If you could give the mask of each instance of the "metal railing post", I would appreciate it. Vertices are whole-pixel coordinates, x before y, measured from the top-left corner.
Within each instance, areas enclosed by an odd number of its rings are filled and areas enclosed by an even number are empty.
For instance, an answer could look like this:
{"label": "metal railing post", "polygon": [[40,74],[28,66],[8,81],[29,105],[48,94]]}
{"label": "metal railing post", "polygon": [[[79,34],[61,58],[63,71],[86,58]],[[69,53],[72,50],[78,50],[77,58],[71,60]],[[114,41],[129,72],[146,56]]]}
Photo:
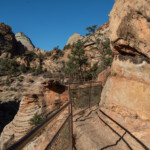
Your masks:
{"label": "metal railing post", "polygon": [[19,150],[21,149],[28,143],[38,134],[39,134],[40,130],[41,132],[42,130],[43,129],[53,120],[66,108],[68,107],[69,104],[70,106],[70,102],[68,102],[63,106],[59,109],[59,110],[55,112],[51,115],[44,121],[39,125],[32,130],[23,137],[18,141],[7,149],[8,150]]}
{"label": "metal railing post", "polygon": [[68,100],[70,101],[70,105],[68,107],[68,112],[70,116],[69,122],[70,126],[69,124],[70,128],[70,132],[69,130],[70,136],[70,150],[73,150],[73,120],[72,115],[73,117],[72,112],[72,101],[70,97],[70,83],[68,86]]}

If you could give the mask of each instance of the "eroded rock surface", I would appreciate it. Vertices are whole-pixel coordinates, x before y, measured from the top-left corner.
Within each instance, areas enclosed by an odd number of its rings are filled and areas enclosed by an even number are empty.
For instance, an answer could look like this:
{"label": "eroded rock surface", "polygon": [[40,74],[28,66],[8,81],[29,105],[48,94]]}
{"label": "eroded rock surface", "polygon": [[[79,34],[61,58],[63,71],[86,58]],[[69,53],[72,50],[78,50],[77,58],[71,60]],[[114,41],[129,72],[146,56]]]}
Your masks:
{"label": "eroded rock surface", "polygon": [[[55,110],[65,103],[68,97],[67,91],[65,86],[61,85],[58,81],[47,79],[46,80],[40,77],[39,76],[38,80],[29,87],[28,88],[27,92],[25,92],[23,97],[21,100],[18,112],[12,121],[4,128],[2,134],[1,132],[0,141],[1,149],[4,150],[13,143],[15,142],[25,135],[30,130],[32,126],[29,124],[30,120],[36,113],[46,117],[50,114]],[[56,100],[58,102],[59,99],[59,103],[55,103]]]}
{"label": "eroded rock surface", "polygon": [[109,67],[103,71],[98,75],[98,79],[97,80],[102,83],[102,86],[104,86],[107,80],[111,73],[111,68]]}
{"label": "eroded rock surface", "polygon": [[75,43],[79,40],[82,40],[83,38],[80,34],[76,33],[74,33],[68,40],[67,44],[66,45],[70,44],[71,45]]}
{"label": "eroded rock surface", "polygon": [[150,120],[150,100],[149,102],[150,93],[150,40],[149,42],[150,36],[150,24],[149,20],[150,16],[150,1],[146,0],[131,0],[133,1],[127,0],[116,0],[115,4],[110,14],[110,28],[111,34],[110,36],[112,49],[115,55],[111,69],[111,76],[107,81],[102,92],[102,95],[100,105],[104,106],[125,116],[133,116],[139,118],[143,120]]}
{"label": "eroded rock surface", "polygon": [[11,29],[11,27],[3,23],[0,23],[0,58],[9,58],[14,54],[16,53],[16,41],[15,36]]}
{"label": "eroded rock surface", "polygon": [[150,40],[149,42],[150,36],[150,9],[149,11],[150,5],[150,1],[148,0],[140,0],[142,1],[136,0],[131,0],[133,1],[127,0],[116,0],[113,8],[109,16],[110,16],[110,29],[111,33],[110,38],[112,43],[112,47],[115,53],[116,52],[122,52],[132,54],[136,54],[141,53],[146,56],[150,58]]}
{"label": "eroded rock surface", "polygon": [[[149,150],[150,146],[148,139],[150,138],[150,134],[149,130],[150,124],[149,122],[145,122],[141,123],[141,121],[135,118],[135,119],[128,117],[124,118],[119,114],[103,108],[102,110],[98,108],[94,107],[87,110],[83,113],[74,117],[74,128],[75,146],[77,150],[102,150],[106,149],[115,150],[127,150],[131,149],[136,150],[145,150],[143,149]],[[117,122],[115,122],[111,120],[115,120]]]}
{"label": "eroded rock surface", "polygon": [[18,42],[22,42],[21,43],[25,48],[29,50],[33,50],[34,48],[34,46],[31,41],[23,32],[20,32],[16,34],[15,37]]}

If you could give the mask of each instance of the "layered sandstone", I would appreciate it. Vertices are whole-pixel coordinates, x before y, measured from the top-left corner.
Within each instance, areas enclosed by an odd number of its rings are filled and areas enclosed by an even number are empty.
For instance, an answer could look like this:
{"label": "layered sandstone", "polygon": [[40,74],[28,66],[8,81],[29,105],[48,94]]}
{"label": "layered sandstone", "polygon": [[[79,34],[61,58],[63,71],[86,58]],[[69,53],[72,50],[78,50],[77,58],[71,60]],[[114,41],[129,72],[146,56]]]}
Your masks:
{"label": "layered sandstone", "polygon": [[148,0],[140,0],[142,1],[136,0],[131,0],[133,1],[127,0],[116,0],[115,4],[109,16],[110,16],[110,29],[111,33],[110,38],[112,43],[112,47],[115,53],[116,52],[126,52],[132,54],[142,53],[144,55],[148,57],[150,57],[150,48],[149,50],[150,44],[150,40],[149,42],[150,34],[150,10],[149,12],[150,5],[150,1]]}
{"label": "layered sandstone", "polygon": [[23,32],[20,32],[15,35],[16,40],[22,44],[27,50],[33,50],[34,48],[34,46],[31,41]]}
{"label": "layered sandstone", "polygon": [[150,40],[149,42],[150,36],[150,21],[149,23],[150,15],[150,1],[146,0],[138,1],[140,0],[116,0],[113,8],[110,14],[110,28],[111,34],[110,36],[112,49],[115,55],[112,66],[111,71],[111,77],[107,81],[104,87],[102,94],[100,105],[111,109],[125,116],[129,116],[139,118],[145,120],[150,120],[150,100],[149,102],[150,93]]}
{"label": "layered sandstone", "polygon": [[39,78],[39,79],[29,87],[28,86],[28,91],[24,93],[24,95],[20,103],[19,109],[16,115],[12,121],[4,128],[2,134],[1,132],[0,141],[1,149],[4,150],[22,137],[28,132],[30,131],[32,126],[29,124],[30,120],[36,113],[46,117],[50,114],[55,110],[65,103],[68,97],[67,91],[65,86],[61,85],[58,81],[54,80],[44,79],[40,77]]}
{"label": "layered sandstone", "polygon": [[111,68],[109,66],[108,68],[101,72],[98,76],[97,80],[100,82],[101,82],[102,86],[104,86],[107,80],[111,73]]}

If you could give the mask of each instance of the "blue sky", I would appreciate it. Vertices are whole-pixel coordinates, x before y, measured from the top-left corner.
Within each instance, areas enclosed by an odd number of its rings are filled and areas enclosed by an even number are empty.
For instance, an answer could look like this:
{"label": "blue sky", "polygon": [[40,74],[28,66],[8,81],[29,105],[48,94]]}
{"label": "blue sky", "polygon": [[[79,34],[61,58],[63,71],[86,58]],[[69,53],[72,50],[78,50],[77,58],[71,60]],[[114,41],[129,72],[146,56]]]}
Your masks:
{"label": "blue sky", "polygon": [[114,0],[0,0],[1,9],[0,10],[0,22],[3,22],[11,26],[14,33],[22,32],[28,36],[36,47],[41,47],[39,48],[47,50],[51,50],[58,45],[62,49],[71,35],[76,32],[84,36],[87,33],[85,29],[87,27],[95,24],[99,26],[105,23],[109,20],[108,14],[109,14],[114,4]]}

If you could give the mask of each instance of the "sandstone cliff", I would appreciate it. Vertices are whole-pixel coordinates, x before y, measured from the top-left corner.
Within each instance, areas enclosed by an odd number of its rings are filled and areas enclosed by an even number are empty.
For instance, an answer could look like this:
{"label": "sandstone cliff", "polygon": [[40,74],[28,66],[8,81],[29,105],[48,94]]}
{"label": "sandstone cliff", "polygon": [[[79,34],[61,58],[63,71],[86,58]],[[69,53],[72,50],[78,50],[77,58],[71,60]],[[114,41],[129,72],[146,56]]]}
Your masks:
{"label": "sandstone cliff", "polygon": [[32,126],[29,123],[31,118],[33,118],[34,114],[38,114],[46,117],[50,114],[55,110],[65,103],[68,97],[67,90],[67,88],[59,83],[59,81],[46,79],[45,81],[44,79],[40,77],[38,78],[37,78],[36,82],[31,85],[25,93],[24,93],[20,103],[19,109],[15,117],[12,122],[11,122],[4,128],[2,134],[1,132],[0,140],[1,150],[3,150],[18,140],[22,137],[28,132],[30,131]]}
{"label": "sandstone cliff", "polygon": [[23,32],[20,32],[16,34],[15,37],[17,41],[21,42],[22,45],[28,50],[33,50],[34,48],[34,46],[31,41]]}
{"label": "sandstone cliff", "polygon": [[[96,48],[97,46],[95,43],[95,37],[98,39],[102,40],[100,41],[105,41],[105,39],[109,38],[110,33],[109,28],[109,23],[106,23],[97,28],[96,32],[95,30],[95,36],[93,36],[92,34],[90,38],[93,40],[89,40],[89,38],[87,34],[85,37],[82,37],[80,34],[76,33],[75,33],[69,38],[67,44],[66,42],[66,47],[69,43],[69,46],[68,47],[63,49],[64,56],[62,58],[63,61],[66,62],[68,61],[68,55],[72,54],[71,53],[71,49],[73,48],[73,44],[74,44],[79,40],[83,41],[84,45],[85,54],[87,55],[88,59],[88,60],[91,64],[92,67],[96,62],[97,63],[98,63],[99,67],[102,61],[102,58],[99,50]],[[102,45],[102,44],[98,46],[101,47],[103,49]]]}
{"label": "sandstone cliff", "polygon": [[79,40],[82,40],[83,38],[80,34],[76,33],[74,33],[68,40],[66,45],[70,44],[71,45],[75,43]]}
{"label": "sandstone cliff", "polygon": [[15,36],[12,31],[10,26],[3,24],[5,23],[0,23],[0,57],[3,58],[12,58],[10,57],[16,53],[16,43]]}
{"label": "sandstone cliff", "polygon": [[111,77],[107,81],[104,87],[102,94],[100,105],[104,106],[117,112],[125,116],[129,116],[138,117],[145,120],[150,120],[150,103],[149,99],[150,95],[150,51],[150,21],[149,23],[150,17],[150,1],[146,0],[138,1],[140,0],[116,0],[113,8],[110,14],[110,29],[111,35],[110,33],[111,45],[112,49],[115,55],[112,66],[111,71]]}

